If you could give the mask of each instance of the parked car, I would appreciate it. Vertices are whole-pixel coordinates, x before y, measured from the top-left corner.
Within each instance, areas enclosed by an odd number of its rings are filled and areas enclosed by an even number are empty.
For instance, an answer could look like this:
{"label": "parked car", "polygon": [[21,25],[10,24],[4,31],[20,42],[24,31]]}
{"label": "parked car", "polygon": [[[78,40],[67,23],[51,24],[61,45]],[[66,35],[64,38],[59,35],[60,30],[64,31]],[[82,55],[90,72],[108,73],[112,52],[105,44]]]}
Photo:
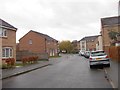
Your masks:
{"label": "parked car", "polygon": [[84,53],[85,51],[80,50],[79,53],[80,56],[84,56]]}
{"label": "parked car", "polygon": [[89,58],[90,56],[90,51],[85,51],[84,56],[85,58]]}
{"label": "parked car", "polygon": [[90,68],[93,68],[93,66],[100,65],[104,66],[105,65],[109,67],[110,67],[110,60],[107,54],[102,50],[100,51],[91,51],[89,59],[89,62]]}

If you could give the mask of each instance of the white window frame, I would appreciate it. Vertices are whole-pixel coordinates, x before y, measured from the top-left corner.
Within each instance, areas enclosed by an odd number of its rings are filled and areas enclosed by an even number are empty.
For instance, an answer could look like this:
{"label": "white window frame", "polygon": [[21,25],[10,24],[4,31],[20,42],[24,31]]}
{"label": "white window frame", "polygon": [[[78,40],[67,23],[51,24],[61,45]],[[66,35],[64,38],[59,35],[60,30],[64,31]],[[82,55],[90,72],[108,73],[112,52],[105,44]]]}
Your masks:
{"label": "white window frame", "polygon": [[32,40],[30,38],[29,43],[31,46],[32,44]]}
{"label": "white window frame", "polygon": [[3,28],[2,28],[0,32],[0,37],[7,37],[7,29]]}
{"label": "white window frame", "polygon": [[[3,47],[2,50],[2,58],[12,58],[13,56],[13,49],[10,47]],[[4,55],[6,56],[3,56],[3,50],[5,50]],[[7,54],[7,48],[8,50],[8,57]],[[12,50],[12,51],[11,52],[11,50]]]}

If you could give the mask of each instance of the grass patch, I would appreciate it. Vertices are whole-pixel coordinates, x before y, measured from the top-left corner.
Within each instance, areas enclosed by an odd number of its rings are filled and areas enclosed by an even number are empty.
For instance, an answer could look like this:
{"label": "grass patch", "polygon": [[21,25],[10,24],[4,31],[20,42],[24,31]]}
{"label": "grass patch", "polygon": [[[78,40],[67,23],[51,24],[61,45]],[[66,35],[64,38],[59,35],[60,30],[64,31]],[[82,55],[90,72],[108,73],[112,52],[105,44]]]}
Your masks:
{"label": "grass patch", "polygon": [[38,62],[31,63],[27,63],[23,64],[22,62],[20,63],[16,63],[15,66],[23,66],[30,65],[38,63]]}
{"label": "grass patch", "polygon": [[49,59],[41,59],[36,62],[32,63],[28,63],[24,64],[21,62],[16,62],[14,66],[9,67],[9,66],[6,65],[8,64],[3,64],[1,65],[0,63],[0,69],[7,69],[11,68],[15,67],[13,68],[18,67],[23,67],[29,65],[31,65],[39,63],[39,61],[49,61]]}
{"label": "grass patch", "polygon": [[60,56],[51,56],[48,58],[58,58],[62,56]]}
{"label": "grass patch", "polygon": [[15,66],[23,66],[23,63],[16,63]]}
{"label": "grass patch", "polygon": [[0,64],[0,69],[6,69],[7,67],[7,65],[6,64],[2,64],[1,66]]}

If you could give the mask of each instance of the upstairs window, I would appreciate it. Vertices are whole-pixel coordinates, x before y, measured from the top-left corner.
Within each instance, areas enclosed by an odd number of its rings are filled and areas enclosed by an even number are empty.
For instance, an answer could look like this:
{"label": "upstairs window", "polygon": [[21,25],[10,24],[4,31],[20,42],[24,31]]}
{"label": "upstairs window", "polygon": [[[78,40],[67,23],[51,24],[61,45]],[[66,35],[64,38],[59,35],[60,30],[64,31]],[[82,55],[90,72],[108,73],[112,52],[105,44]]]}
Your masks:
{"label": "upstairs window", "polygon": [[1,29],[0,32],[0,36],[3,37],[7,37],[7,30],[5,29]]}
{"label": "upstairs window", "polygon": [[47,44],[50,44],[52,42],[49,40],[47,40]]}
{"label": "upstairs window", "polygon": [[32,44],[32,40],[30,38],[29,43],[30,44]]}
{"label": "upstairs window", "polygon": [[7,37],[7,30],[5,29],[0,29],[0,36],[3,37]]}

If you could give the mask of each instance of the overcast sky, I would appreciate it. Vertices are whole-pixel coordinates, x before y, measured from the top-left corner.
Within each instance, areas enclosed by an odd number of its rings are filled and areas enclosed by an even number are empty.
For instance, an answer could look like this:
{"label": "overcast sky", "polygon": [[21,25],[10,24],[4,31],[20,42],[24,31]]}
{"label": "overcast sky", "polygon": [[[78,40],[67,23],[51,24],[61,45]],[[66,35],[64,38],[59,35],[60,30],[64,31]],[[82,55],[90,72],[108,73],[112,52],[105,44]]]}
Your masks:
{"label": "overcast sky", "polygon": [[100,34],[100,28],[101,23],[100,22],[100,18],[115,16],[119,15],[118,14],[118,4],[119,0],[0,0],[0,18],[6,21],[17,28],[18,28],[17,33],[17,41],[24,35],[31,30],[38,31],[38,32],[46,34],[58,40],[71,40],[69,41],[75,40],[79,40],[85,36],[97,35]]}

